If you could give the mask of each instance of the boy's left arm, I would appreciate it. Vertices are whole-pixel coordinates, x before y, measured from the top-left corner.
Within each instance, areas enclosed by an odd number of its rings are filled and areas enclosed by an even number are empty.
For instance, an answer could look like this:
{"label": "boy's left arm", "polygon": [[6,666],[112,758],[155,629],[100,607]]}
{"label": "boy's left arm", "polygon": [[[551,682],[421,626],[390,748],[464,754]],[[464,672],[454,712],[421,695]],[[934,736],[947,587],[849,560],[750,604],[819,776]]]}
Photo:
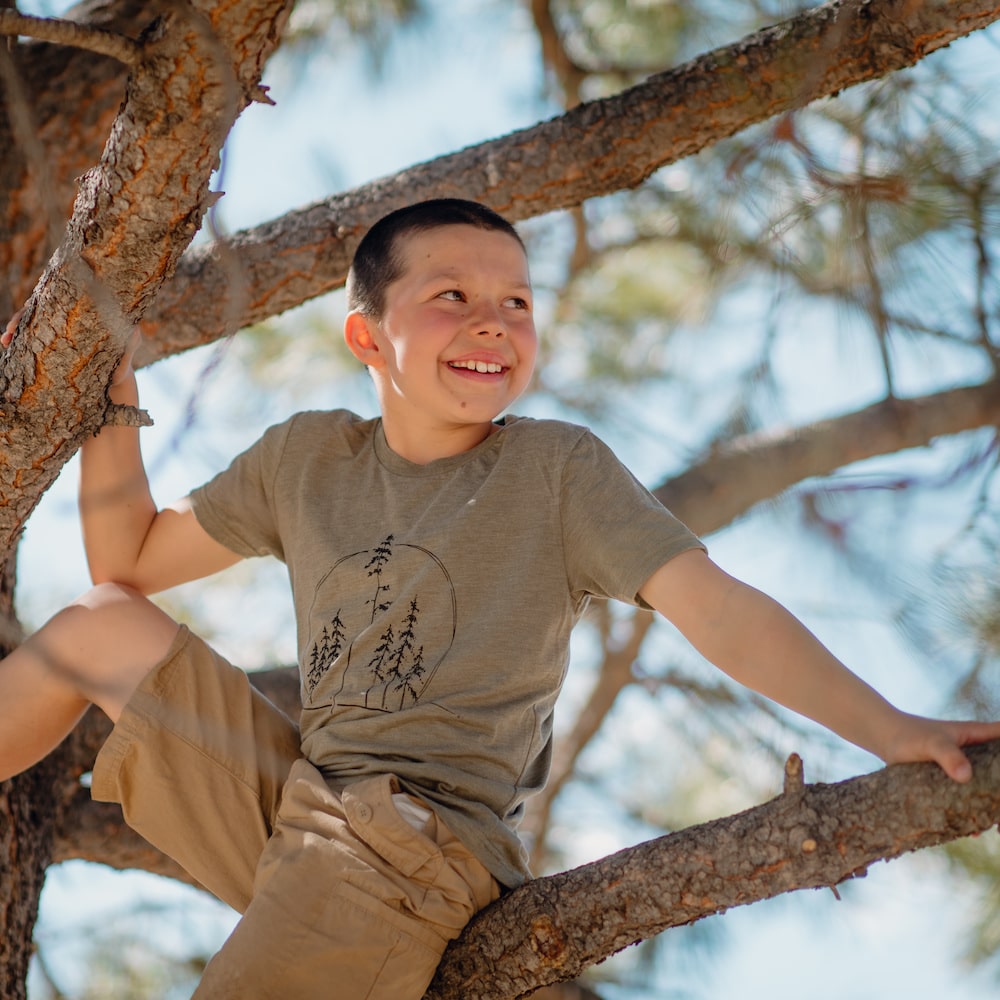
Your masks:
{"label": "boy's left arm", "polygon": [[936,761],[951,778],[964,783],[971,777],[971,766],[961,747],[1000,737],[1000,724],[928,719],[899,711],[833,656],[793,615],[766,595],[726,574],[700,550],[691,550],[673,558],[659,569],[639,591],[645,601],[672,622],[702,655],[740,683],[817,722],[889,763]]}

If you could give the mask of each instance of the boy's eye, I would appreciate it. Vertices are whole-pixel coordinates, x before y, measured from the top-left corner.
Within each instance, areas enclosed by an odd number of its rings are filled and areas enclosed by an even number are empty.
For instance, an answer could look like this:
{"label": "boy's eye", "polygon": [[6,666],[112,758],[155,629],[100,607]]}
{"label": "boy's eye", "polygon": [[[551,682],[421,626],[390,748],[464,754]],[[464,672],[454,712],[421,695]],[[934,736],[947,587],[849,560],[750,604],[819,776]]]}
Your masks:
{"label": "boy's eye", "polygon": [[449,289],[439,294],[439,298],[444,298],[450,301],[464,301],[464,296],[462,292],[456,289]]}
{"label": "boy's eye", "polygon": [[513,296],[505,300],[505,304],[516,309],[523,310],[527,310],[530,308],[528,302],[524,298]]}

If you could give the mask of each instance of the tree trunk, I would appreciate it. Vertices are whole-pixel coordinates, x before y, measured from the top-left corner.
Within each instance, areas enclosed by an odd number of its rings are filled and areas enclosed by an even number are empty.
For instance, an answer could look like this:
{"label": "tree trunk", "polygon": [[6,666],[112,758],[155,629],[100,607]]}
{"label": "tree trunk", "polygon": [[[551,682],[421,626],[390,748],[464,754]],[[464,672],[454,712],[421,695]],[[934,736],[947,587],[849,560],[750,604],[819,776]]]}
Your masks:
{"label": "tree trunk", "polygon": [[64,749],[54,753],[34,768],[0,785],[0,903],[0,996],[7,1000],[24,1000],[26,993],[25,981],[32,952],[32,934],[46,870],[51,862],[56,830],[61,826],[70,761]]}

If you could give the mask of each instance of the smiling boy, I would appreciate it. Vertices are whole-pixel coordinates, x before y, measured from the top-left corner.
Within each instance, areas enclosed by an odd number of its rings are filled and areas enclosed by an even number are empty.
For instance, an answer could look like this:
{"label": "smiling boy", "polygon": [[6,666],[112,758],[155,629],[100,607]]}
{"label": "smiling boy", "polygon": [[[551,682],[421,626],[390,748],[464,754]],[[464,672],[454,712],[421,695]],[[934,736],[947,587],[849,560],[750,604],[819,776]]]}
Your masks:
{"label": "smiling boy", "polygon": [[[347,344],[373,377],[381,416],[370,421],[345,411],[303,413],[272,429],[209,484],[162,511],[151,500],[134,429],[109,427],[83,447],[80,506],[94,589],[48,622],[0,665],[0,777],[23,770],[54,746],[93,701],[117,723],[94,768],[93,795],[122,803],[127,821],[244,916],[206,971],[196,996],[207,998],[417,998],[423,994],[444,948],[475,911],[530,876],[516,831],[526,798],[546,781],[553,709],[567,666],[570,631],[591,599],[615,598],[658,610],[727,674],[891,762],[933,760],[959,782],[971,776],[963,745],[1000,736],[1000,724],[929,720],[899,712],[842,665],[784,608],[715,567],[700,542],[647,492],[588,430],[565,423],[499,416],[529,385],[537,348],[525,249],[513,227],[482,205],[451,199],[420,203],[381,219],[359,245],[348,283]],[[303,710],[296,726],[251,689],[246,676],[142,596],[265,553],[286,561],[294,596]],[[110,391],[115,402],[136,403],[135,381],[126,357]]]}
{"label": "smiling boy", "polygon": [[[537,349],[526,255],[520,243],[504,231],[463,225],[429,229],[401,248],[402,272],[384,291],[383,302],[369,302],[353,308],[345,322],[345,336],[352,353],[367,365],[374,378],[386,440],[395,453],[421,464],[469,450],[500,427],[492,420],[528,388]],[[357,277],[349,284],[349,295],[359,286]]]}

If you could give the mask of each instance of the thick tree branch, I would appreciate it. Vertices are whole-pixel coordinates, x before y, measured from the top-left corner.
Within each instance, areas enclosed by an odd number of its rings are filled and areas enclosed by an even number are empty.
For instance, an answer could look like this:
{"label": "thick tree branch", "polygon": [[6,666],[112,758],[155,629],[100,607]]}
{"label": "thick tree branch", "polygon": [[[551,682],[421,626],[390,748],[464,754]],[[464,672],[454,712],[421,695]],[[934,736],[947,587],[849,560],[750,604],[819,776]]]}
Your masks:
{"label": "thick tree branch", "polygon": [[722,446],[707,457],[653,491],[661,501],[697,533],[705,536],[728,524],[762,500],[777,496],[785,489],[809,477],[827,474],[852,462],[926,445],[937,439],[972,429],[1000,425],[1000,379],[909,399],[891,398],[860,410],[790,430],[744,436]]}
{"label": "thick tree branch", "polygon": [[[457,195],[483,201],[515,221],[579,205],[586,199],[637,186],[656,169],[690,155],[757,122],[907,66],[1000,17],[999,0],[958,0],[944,5],[937,0],[844,0],[828,4],[658,75],[613,97],[580,105],[558,118],[411,168],[234,235],[227,245],[238,256],[250,293],[238,313],[237,328],[259,322],[343,285],[352,252],[364,231],[386,211],[425,197]],[[232,331],[233,292],[221,249],[209,246],[187,254],[143,325],[149,341],[146,362],[220,338]]]}
{"label": "thick tree branch", "polygon": [[[976,775],[968,786],[951,782],[936,765],[900,765],[836,784],[801,785],[801,771],[786,773],[785,792],[770,802],[740,814],[706,823],[639,845],[572,871],[533,881],[480,914],[446,954],[428,997],[437,1000],[508,1000],[545,984],[567,979],[625,947],[669,928],[796,889],[832,886],[864,873],[870,864],[987,830],[1000,821],[1000,742],[969,749]],[[81,842],[104,847],[99,852],[68,851],[65,830],[53,860],[83,857],[93,860],[130,859],[136,866],[174,876],[177,869],[123,827],[111,808],[90,803],[65,822],[78,828],[83,817],[87,831]],[[269,695],[290,710],[298,688],[292,670],[254,674]],[[108,725],[93,712],[88,740],[79,737],[94,752]]]}
{"label": "thick tree branch", "polygon": [[24,36],[76,48],[80,48],[112,58],[126,66],[133,67],[139,62],[142,48],[132,39],[116,33],[86,26],[73,21],[24,15],[12,10],[0,10],[0,35],[13,36]]}
{"label": "thick tree branch", "polygon": [[935,764],[898,765],[837,784],[796,786],[762,806],[645,843],[569,872],[530,882],[481,913],[446,953],[425,1000],[507,1000],[524,995],[540,985],[574,977],[584,969],[653,934],[796,889],[833,886],[864,873],[872,863],[991,829],[1000,819],[1000,743],[970,748],[976,776],[967,786],[951,782]]}

